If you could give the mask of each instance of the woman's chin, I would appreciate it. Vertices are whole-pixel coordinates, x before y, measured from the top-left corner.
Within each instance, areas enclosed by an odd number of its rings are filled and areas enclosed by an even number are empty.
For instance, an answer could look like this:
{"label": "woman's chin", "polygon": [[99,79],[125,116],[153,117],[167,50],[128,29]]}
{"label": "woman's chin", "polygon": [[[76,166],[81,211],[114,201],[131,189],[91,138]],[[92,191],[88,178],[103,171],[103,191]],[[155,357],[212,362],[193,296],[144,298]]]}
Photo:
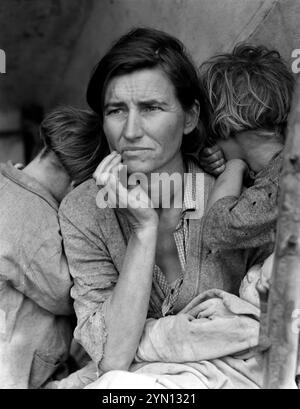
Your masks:
{"label": "woman's chin", "polygon": [[153,169],[153,168],[149,163],[143,162],[137,159],[133,160],[131,159],[129,160],[125,160],[123,161],[123,165],[127,166],[127,170],[129,174],[136,173],[146,173],[144,174],[150,173]]}

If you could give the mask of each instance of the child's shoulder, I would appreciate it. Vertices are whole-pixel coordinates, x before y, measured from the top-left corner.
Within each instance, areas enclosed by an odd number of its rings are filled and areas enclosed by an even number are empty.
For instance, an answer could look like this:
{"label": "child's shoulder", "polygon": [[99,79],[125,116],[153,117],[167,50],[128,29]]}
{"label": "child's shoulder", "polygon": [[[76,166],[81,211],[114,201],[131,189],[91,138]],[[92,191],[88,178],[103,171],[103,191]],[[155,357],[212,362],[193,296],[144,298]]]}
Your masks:
{"label": "child's shoulder", "polygon": [[276,154],[267,166],[266,166],[259,172],[254,176],[254,181],[264,179],[270,179],[274,181],[275,182],[279,183],[279,178],[282,170],[283,164],[284,155],[283,151],[280,151],[280,152]]}

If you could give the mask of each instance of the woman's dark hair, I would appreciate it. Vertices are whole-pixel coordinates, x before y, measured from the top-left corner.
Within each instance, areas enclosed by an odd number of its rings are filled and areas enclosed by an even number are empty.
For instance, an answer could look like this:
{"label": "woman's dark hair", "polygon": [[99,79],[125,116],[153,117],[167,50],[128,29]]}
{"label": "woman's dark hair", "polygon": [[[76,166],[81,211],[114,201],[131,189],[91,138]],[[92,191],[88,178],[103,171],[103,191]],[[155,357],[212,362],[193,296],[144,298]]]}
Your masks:
{"label": "woman's dark hair", "polygon": [[99,120],[99,116],[90,111],[78,109],[71,107],[61,107],[54,110],[45,117],[40,127],[40,136],[45,146],[40,157],[45,157],[49,152],[53,152],[56,156],[59,162],[63,167],[76,185],[78,185],[91,177],[96,168],[102,159],[107,155],[109,151],[106,139],[103,135],[102,127]]}
{"label": "woman's dark hair", "polygon": [[103,114],[103,109],[105,93],[109,82],[114,77],[134,72],[133,71],[150,68],[160,68],[167,76],[175,88],[176,95],[182,107],[185,111],[190,110],[197,100],[200,105],[200,113],[199,126],[189,135],[183,137],[182,153],[193,153],[203,144],[205,135],[203,122],[206,120],[205,109],[205,104],[203,101],[203,93],[196,68],[184,46],[179,40],[164,32],[150,28],[137,28],[122,36],[103,57],[94,69],[88,85],[87,94],[87,101],[89,105],[95,112],[99,114],[102,122]]}

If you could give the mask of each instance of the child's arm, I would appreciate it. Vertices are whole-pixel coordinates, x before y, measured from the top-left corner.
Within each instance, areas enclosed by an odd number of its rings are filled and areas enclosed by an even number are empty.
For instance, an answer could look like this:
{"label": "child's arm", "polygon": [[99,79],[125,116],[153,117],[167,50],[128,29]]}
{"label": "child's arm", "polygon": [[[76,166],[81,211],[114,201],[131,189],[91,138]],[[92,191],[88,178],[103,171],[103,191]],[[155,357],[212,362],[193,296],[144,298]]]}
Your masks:
{"label": "child's arm", "polygon": [[232,196],[239,197],[242,191],[244,175],[248,169],[247,164],[243,161],[239,159],[232,159],[226,163],[226,167],[223,173],[217,178],[212,192],[207,203],[206,212],[210,211],[209,210],[218,200],[228,196]]}
{"label": "child's arm", "polygon": [[228,186],[227,195],[222,196],[222,192],[210,199],[209,208],[204,217],[203,236],[203,240],[208,248],[212,250],[253,249],[261,248],[266,245],[270,246],[268,252],[271,251],[275,240],[275,232],[278,208],[277,207],[280,174],[282,165],[282,158],[278,158],[271,169],[267,168],[258,175],[255,180],[253,186],[244,190],[240,195],[233,192],[234,186]]}

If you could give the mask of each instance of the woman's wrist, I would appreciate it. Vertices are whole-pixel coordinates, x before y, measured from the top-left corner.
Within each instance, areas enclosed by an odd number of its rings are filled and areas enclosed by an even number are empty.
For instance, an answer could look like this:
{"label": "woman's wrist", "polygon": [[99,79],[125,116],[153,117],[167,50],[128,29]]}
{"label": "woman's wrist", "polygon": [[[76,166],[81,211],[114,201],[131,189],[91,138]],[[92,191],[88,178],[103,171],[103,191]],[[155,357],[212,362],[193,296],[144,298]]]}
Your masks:
{"label": "woman's wrist", "polygon": [[134,228],[133,233],[137,238],[144,240],[144,239],[147,240],[151,239],[156,238],[158,231],[158,222],[153,221],[153,222],[144,223],[144,224]]}

